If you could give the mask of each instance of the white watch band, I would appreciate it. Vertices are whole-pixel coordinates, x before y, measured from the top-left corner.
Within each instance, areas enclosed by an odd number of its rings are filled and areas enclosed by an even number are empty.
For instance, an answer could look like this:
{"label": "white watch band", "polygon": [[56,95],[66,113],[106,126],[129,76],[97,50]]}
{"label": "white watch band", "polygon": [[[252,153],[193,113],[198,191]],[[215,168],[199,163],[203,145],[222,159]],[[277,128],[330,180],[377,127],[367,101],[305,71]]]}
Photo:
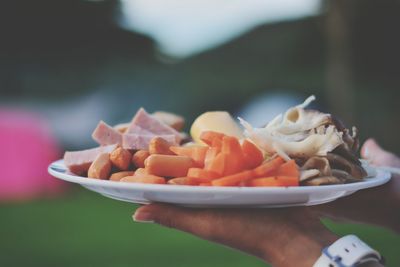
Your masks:
{"label": "white watch band", "polygon": [[317,260],[313,267],[353,267],[365,262],[374,261],[379,262],[381,258],[380,254],[374,250],[354,235],[348,235],[339,239],[327,248],[323,249],[321,257]]}

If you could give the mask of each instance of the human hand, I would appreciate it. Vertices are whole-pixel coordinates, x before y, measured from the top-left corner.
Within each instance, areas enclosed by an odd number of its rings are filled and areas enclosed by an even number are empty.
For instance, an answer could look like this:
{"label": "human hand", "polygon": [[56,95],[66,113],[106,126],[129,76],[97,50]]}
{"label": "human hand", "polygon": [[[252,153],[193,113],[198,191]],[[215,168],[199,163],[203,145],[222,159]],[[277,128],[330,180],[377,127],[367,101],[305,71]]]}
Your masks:
{"label": "human hand", "polygon": [[323,226],[317,216],[308,207],[273,209],[203,209],[185,208],[162,204],[150,204],[137,209],[133,217],[135,221],[144,222],[151,222],[190,233],[204,239],[223,244],[258,257],[275,266],[312,266],[321,254],[321,250],[335,241],[337,237]]}
{"label": "human hand", "polygon": [[[314,209],[324,215],[333,219],[373,224],[389,228],[400,233],[400,176],[393,175],[391,180],[384,185],[377,187],[363,190],[349,196],[324,205],[315,206]],[[394,154],[384,150],[372,139],[368,139],[364,144],[361,150],[361,154],[363,158],[368,160],[371,165],[378,166],[400,167],[400,158]]]}

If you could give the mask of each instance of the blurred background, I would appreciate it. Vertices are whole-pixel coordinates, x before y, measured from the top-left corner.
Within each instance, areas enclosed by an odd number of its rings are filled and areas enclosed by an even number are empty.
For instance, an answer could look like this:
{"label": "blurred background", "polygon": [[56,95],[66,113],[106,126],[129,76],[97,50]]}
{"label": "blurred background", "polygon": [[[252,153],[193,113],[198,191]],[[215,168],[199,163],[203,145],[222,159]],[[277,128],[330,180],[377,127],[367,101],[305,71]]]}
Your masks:
{"label": "blurred background", "polygon": [[[64,150],[81,149],[96,145],[89,136],[100,119],[112,124],[128,121],[141,105],[150,111],[165,110],[182,114],[187,120],[187,128],[196,116],[207,110],[227,110],[260,126],[291,105],[299,103],[312,94],[317,95],[317,108],[337,115],[348,125],[358,125],[362,139],[373,136],[385,147],[400,154],[399,98],[400,94],[400,36],[397,29],[400,24],[400,2],[392,0],[246,0],[187,0],[122,0],[118,1],[48,0],[25,1],[16,0],[0,2],[0,167],[0,266],[260,266],[265,266],[261,261],[223,247],[171,230],[152,225],[134,224],[130,217],[137,206],[104,198],[75,186],[62,184],[47,175],[47,164],[62,156]],[[334,223],[326,220],[326,225],[339,234],[355,233],[385,255],[389,266],[400,266],[400,237],[379,228]]]}

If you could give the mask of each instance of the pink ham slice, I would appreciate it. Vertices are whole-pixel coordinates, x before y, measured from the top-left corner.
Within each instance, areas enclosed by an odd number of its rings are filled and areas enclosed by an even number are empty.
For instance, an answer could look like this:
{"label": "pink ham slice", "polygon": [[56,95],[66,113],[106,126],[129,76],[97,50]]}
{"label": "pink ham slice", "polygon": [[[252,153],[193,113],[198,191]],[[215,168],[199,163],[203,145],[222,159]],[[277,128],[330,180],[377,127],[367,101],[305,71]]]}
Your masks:
{"label": "pink ham slice", "polygon": [[100,121],[95,129],[92,134],[92,138],[98,143],[101,145],[106,145],[121,144],[122,142],[122,136],[120,132],[102,121]]}
{"label": "pink ham slice", "polygon": [[154,135],[151,131],[144,129],[141,127],[135,124],[131,123],[125,133],[126,134],[130,134],[147,135]]}
{"label": "pink ham slice", "polygon": [[148,135],[138,134],[124,134],[122,138],[122,144],[123,148],[127,149],[142,150],[140,149],[147,150],[148,150],[149,142],[150,144],[151,139],[157,136],[162,138],[172,145],[178,145],[175,135],[156,135],[152,134]]}
{"label": "pink ham slice", "polygon": [[167,125],[161,121],[147,113],[143,108],[140,108],[132,120],[131,125],[135,125],[152,133],[158,136],[167,135],[174,135],[177,143],[180,143],[181,139],[181,137],[180,133],[171,127]]}
{"label": "pink ham slice", "polygon": [[79,151],[66,151],[64,155],[64,162],[71,172],[78,175],[82,175],[87,172],[91,164],[96,158],[99,154],[106,153],[111,153],[118,145],[110,145],[108,146],[102,146],[95,148]]}

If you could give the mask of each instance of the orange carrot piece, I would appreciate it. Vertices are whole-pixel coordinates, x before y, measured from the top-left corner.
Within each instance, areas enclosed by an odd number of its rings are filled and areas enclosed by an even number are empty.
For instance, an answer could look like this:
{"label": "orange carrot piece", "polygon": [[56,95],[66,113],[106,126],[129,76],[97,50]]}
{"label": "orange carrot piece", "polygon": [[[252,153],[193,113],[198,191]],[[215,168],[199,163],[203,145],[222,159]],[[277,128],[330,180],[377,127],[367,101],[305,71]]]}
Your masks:
{"label": "orange carrot piece", "polygon": [[196,178],[202,178],[210,180],[215,179],[219,177],[221,177],[222,176],[212,171],[207,170],[199,168],[191,168],[188,170],[187,177]]}
{"label": "orange carrot piece", "polygon": [[242,144],[241,146],[244,159],[244,163],[246,168],[249,169],[253,169],[257,167],[263,162],[264,158],[262,151],[254,144],[251,142],[245,139]]}
{"label": "orange carrot piece", "polygon": [[127,176],[121,179],[120,182],[142,183],[153,184],[164,184],[166,183],[165,178],[153,175],[148,175],[150,174],[144,175],[136,175],[136,172],[134,176]]}
{"label": "orange carrot piece", "polygon": [[145,162],[145,168],[149,174],[165,177],[185,177],[189,168],[195,167],[193,160],[189,157],[185,156],[165,155],[153,154],[148,157]]}
{"label": "orange carrot piece", "polygon": [[239,141],[236,137],[228,136],[224,136],[222,140],[222,145],[221,152],[229,154],[238,154],[242,155],[241,145],[240,145]]}
{"label": "orange carrot piece", "polygon": [[214,186],[236,186],[242,182],[245,181],[252,179],[254,176],[253,177],[253,172],[250,170],[245,170],[247,171],[242,171],[242,172],[227,176],[211,181],[211,184]]}
{"label": "orange carrot piece", "polygon": [[213,148],[209,148],[207,152],[205,157],[204,164],[205,169],[208,169],[210,164],[211,164],[220,151],[220,149],[211,147]]}
{"label": "orange carrot piece", "polygon": [[294,160],[289,160],[291,161],[286,162],[279,167],[274,175],[279,176],[286,176],[299,177],[300,174],[299,171],[298,167]]}
{"label": "orange carrot piece", "polygon": [[186,147],[178,146],[173,146],[169,148],[169,149],[177,155],[182,156],[187,156],[193,159],[194,162],[196,166],[200,167],[204,167],[204,163],[206,155],[207,152],[209,148],[206,146],[190,146]]}
{"label": "orange carrot piece", "polygon": [[179,178],[175,178],[168,180],[167,184],[178,185],[198,185],[201,183],[208,182],[208,179],[197,178],[191,177],[177,177]]}
{"label": "orange carrot piece", "polygon": [[139,176],[147,175],[149,174],[147,170],[144,168],[138,168],[134,173],[134,175],[141,175]]}
{"label": "orange carrot piece", "polygon": [[278,181],[272,177],[268,177],[266,178],[261,178],[255,179],[248,181],[247,186],[256,187],[278,187],[282,186],[279,181]]}
{"label": "orange carrot piece", "polygon": [[211,160],[209,164],[206,166],[206,170],[214,172],[221,176],[224,175],[224,172],[227,160],[227,154],[223,153],[218,153],[215,157],[215,158]]}
{"label": "orange carrot piece", "polygon": [[255,177],[266,177],[270,176],[271,173],[276,170],[284,163],[284,159],[280,158],[282,157],[278,157],[276,158],[275,158],[266,162],[254,169],[253,168],[253,173]]}
{"label": "orange carrot piece", "polygon": [[220,153],[225,155],[225,162],[223,175],[225,176],[233,174],[240,172],[244,170],[243,159],[244,158],[239,155],[239,156],[236,154],[232,154],[222,153],[222,152]]}
{"label": "orange carrot piece", "polygon": [[222,140],[225,135],[225,134],[213,131],[202,131],[200,135],[200,140],[201,140],[205,143],[210,146],[212,146],[214,139],[218,139],[222,141]]}
{"label": "orange carrot piece", "polygon": [[222,139],[218,138],[214,138],[211,144],[211,148],[212,147],[220,149],[222,148]]}
{"label": "orange carrot piece", "polygon": [[298,177],[284,176],[275,176],[273,177],[267,177],[254,179],[248,182],[248,185],[251,186],[259,187],[266,186],[266,187],[271,186],[298,186],[299,184],[299,179]]}
{"label": "orange carrot piece", "polygon": [[245,169],[244,168],[244,159],[241,147],[239,140],[235,137],[229,136],[224,136],[222,141],[222,145],[221,152],[226,154],[226,162],[224,172],[224,176],[230,175],[233,174],[240,172]]}
{"label": "orange carrot piece", "polygon": [[212,186],[211,182],[202,182],[204,183],[200,183],[199,186]]}

